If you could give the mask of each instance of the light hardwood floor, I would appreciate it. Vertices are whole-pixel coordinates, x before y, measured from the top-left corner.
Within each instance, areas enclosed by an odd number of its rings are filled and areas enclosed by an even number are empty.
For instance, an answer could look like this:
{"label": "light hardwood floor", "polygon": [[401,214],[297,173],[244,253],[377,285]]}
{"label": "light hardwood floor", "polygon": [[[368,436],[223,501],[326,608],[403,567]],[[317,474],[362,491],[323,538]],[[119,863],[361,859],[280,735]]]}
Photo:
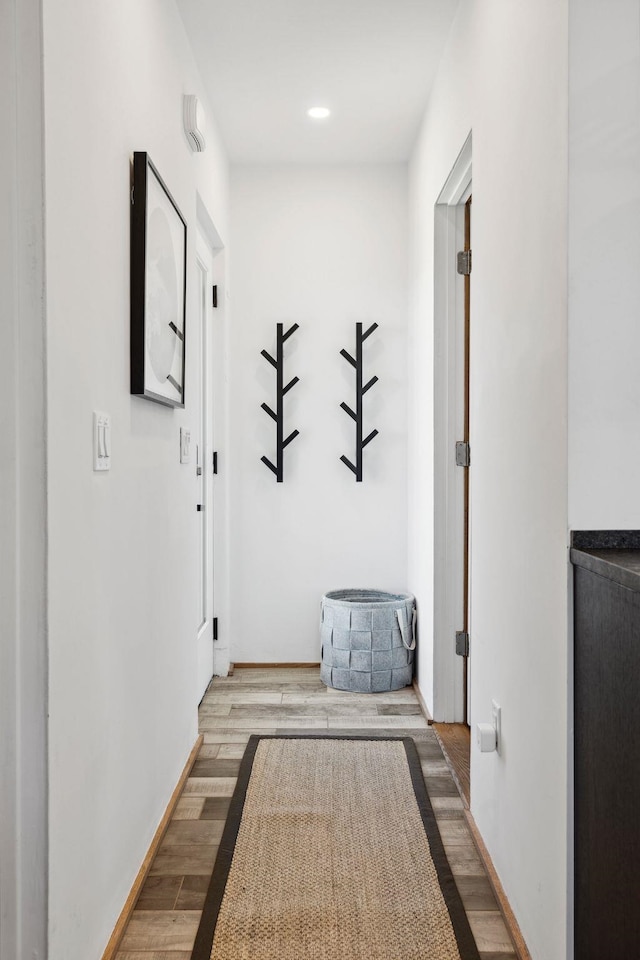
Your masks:
{"label": "light hardwood floor", "polygon": [[214,679],[200,707],[200,729],[205,739],[120,944],[117,960],[189,960],[204,899],[245,744],[251,733],[304,732],[376,733],[413,736],[416,742],[431,799],[448,856],[482,960],[516,960],[516,953],[464,816],[463,803],[433,729],[427,725],[412,688],[386,694],[350,694],[327,689],[320,682],[318,668],[290,669],[238,669],[232,677]]}

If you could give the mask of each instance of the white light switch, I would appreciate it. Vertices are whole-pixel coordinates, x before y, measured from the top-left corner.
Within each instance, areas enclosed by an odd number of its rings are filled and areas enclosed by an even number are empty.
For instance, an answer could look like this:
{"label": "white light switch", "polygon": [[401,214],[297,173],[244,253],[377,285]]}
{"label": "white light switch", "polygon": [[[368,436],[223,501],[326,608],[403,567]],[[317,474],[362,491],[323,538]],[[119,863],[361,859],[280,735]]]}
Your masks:
{"label": "white light switch", "polygon": [[190,451],[191,435],[190,431],[180,427],[180,461],[182,464],[186,464],[190,463]]}
{"label": "white light switch", "polygon": [[111,424],[110,415],[94,411],[93,416],[93,467],[94,471],[106,471],[110,469],[111,444]]}

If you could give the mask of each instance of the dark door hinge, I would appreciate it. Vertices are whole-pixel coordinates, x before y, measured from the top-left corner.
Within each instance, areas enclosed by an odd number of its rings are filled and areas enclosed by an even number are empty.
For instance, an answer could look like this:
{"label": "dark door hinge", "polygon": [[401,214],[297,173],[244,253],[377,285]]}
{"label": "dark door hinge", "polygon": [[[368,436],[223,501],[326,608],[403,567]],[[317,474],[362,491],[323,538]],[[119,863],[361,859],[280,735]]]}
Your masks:
{"label": "dark door hinge", "polygon": [[214,451],[212,456],[213,474],[217,476],[218,470],[218,456],[217,451]]}
{"label": "dark door hinge", "polygon": [[458,656],[467,657],[469,656],[469,651],[470,637],[468,632],[462,631],[456,631],[456,653]]}
{"label": "dark door hinge", "polygon": [[464,467],[470,467],[470,443],[463,441],[459,442],[456,442],[456,465]]}
{"label": "dark door hinge", "polygon": [[213,640],[216,641],[218,640],[218,618],[214,616],[213,621]]}
{"label": "dark door hinge", "polygon": [[203,512],[204,510],[204,504],[197,504],[197,512]]}
{"label": "dark door hinge", "polygon": [[472,253],[471,249],[466,251],[461,251],[457,253],[457,271],[459,275],[467,276],[471,274],[472,266]]}
{"label": "dark door hinge", "polygon": [[212,304],[213,308],[217,308],[218,304],[217,289],[217,285],[213,285],[212,288]]}

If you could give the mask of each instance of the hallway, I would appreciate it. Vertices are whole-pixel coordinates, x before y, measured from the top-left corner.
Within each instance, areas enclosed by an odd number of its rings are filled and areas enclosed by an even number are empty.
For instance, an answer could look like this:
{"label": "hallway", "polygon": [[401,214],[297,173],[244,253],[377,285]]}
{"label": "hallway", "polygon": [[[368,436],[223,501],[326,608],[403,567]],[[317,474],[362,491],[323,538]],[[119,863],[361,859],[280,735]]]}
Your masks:
{"label": "hallway", "polygon": [[[242,751],[251,730],[411,730],[424,754],[447,841],[485,960],[511,957],[497,910],[465,832],[489,855],[523,939],[533,960],[577,959],[574,677],[574,602],[569,551],[573,533],[638,529],[640,300],[639,160],[640,3],[582,3],[578,0],[323,0],[115,0],[6,0],[0,14],[2,208],[0,242],[7,370],[2,382],[0,536],[5,551],[0,576],[0,960],[116,960],[187,960]],[[415,690],[437,723],[470,722],[471,810],[457,797],[437,747],[438,728],[426,729],[412,694],[363,700],[327,693],[312,673],[251,672],[215,682],[197,713],[209,677],[235,662],[304,664],[318,660],[318,601],[328,588],[361,585],[413,593],[420,615]],[[142,272],[131,261],[131,226],[142,195],[176,227],[170,271],[143,258],[150,279],[148,364],[160,340],[168,349],[160,374],[180,382],[183,404],[172,406],[132,392],[132,342],[140,344]],[[361,484],[345,464],[361,444],[348,409],[361,392],[349,362],[359,323],[377,326],[364,351],[365,377],[376,383],[363,404],[367,445]],[[459,417],[462,365],[457,307],[470,289],[469,447]],[[283,357],[292,390],[278,427],[268,412],[284,388],[270,362],[280,323],[297,326]],[[466,588],[453,560],[461,539],[462,470],[469,480],[470,574]],[[473,257],[463,257],[459,222],[469,175],[473,188]],[[145,154],[160,175],[151,192],[133,189],[134,154]],[[501,718],[497,750],[481,754],[475,727]],[[146,883],[123,945],[107,946],[125,907],[130,918],[145,876]],[[292,431],[281,484],[265,465]],[[161,849],[148,877],[140,871],[158,824]],[[473,663],[466,698],[456,645]]]}
{"label": "hallway", "polygon": [[385,734],[414,737],[422,762],[422,767],[448,857],[483,960],[517,960],[515,952],[466,821],[464,807],[433,729],[427,725],[412,687],[386,694],[358,695],[328,689],[320,683],[318,668],[237,669],[232,676],[214,679],[200,707],[199,727],[204,741],[148,875],[115,960],[189,960],[201,914],[201,910],[245,745],[251,733],[262,734],[327,731],[327,734]]}

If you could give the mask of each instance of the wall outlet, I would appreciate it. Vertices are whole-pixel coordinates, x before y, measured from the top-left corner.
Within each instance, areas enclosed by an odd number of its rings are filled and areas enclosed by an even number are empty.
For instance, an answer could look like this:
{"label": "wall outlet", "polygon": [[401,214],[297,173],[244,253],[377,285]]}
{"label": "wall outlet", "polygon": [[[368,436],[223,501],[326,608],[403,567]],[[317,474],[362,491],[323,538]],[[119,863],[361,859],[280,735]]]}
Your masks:
{"label": "wall outlet", "polygon": [[481,723],[476,726],[477,736],[477,741],[480,752],[484,753],[488,753],[496,751],[496,736],[495,729],[492,724]]}
{"label": "wall outlet", "polygon": [[184,428],[180,428],[180,464],[189,464],[191,459],[191,454],[190,450],[191,446],[191,431]]}
{"label": "wall outlet", "polygon": [[501,751],[501,708],[494,699],[492,702],[492,720],[494,728],[496,732],[496,749],[499,754]]}

